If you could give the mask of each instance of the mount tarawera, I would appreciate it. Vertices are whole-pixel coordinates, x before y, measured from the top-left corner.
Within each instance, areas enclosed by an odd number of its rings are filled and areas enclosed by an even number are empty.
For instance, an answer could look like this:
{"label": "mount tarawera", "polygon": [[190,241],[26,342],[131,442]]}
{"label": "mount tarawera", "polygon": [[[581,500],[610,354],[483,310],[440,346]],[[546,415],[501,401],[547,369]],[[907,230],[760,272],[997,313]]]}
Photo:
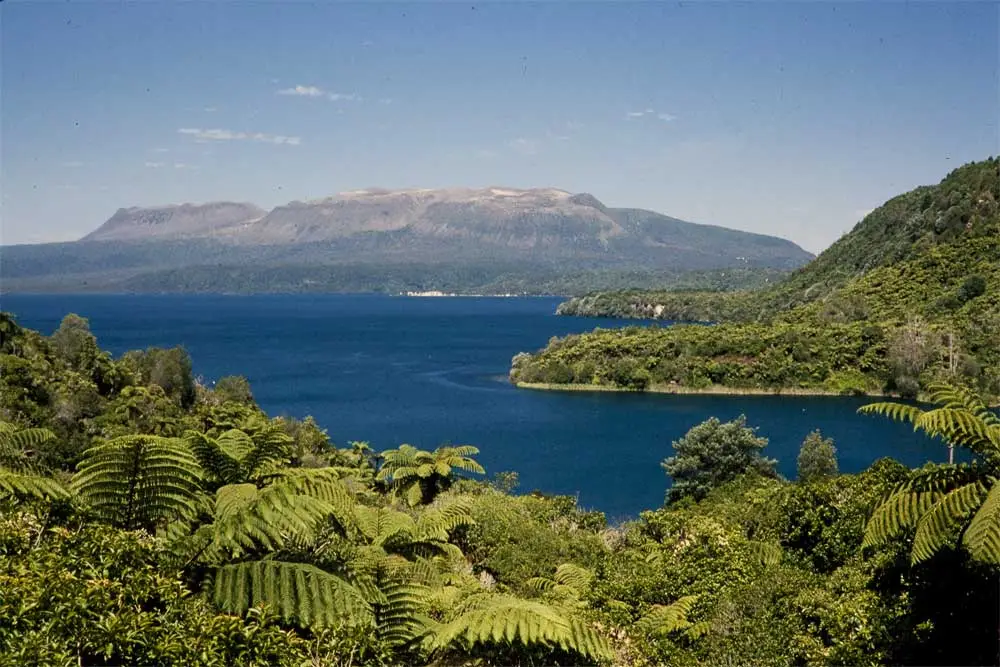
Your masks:
{"label": "mount tarawera", "polygon": [[575,293],[595,289],[666,282],[686,272],[738,268],[791,270],[806,263],[813,256],[788,240],[715,226],[695,224],[641,209],[608,208],[591,195],[552,189],[464,189],[402,190],[368,189],[306,202],[292,202],[267,212],[251,204],[227,202],[121,209],[95,231],[74,243],[9,246],[2,249],[1,275],[3,291],[368,291],[439,290],[460,292]]}

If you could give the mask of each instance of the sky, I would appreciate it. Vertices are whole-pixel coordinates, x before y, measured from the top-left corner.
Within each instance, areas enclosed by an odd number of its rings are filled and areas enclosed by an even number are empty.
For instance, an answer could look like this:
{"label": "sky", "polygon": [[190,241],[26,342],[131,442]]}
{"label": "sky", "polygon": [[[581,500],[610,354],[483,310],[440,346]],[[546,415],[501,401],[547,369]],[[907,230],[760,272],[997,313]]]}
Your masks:
{"label": "sky", "polygon": [[0,242],[7,244],[74,240],[94,229],[121,207],[229,200],[253,202],[265,208],[375,186],[390,188],[469,186],[553,187],[592,194],[609,206],[648,208],[681,219],[782,236],[818,253],[888,198],[919,185],[935,183],[961,164],[1000,153],[999,4],[994,2],[653,2],[348,4],[333,2],[52,2],[7,0],[0,7]]}

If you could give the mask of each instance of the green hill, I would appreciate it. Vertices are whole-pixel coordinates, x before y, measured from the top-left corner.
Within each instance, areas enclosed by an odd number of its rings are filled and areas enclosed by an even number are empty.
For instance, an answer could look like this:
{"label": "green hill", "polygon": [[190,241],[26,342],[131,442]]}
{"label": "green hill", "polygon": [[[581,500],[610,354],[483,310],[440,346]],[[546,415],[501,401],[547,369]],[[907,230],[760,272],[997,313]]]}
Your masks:
{"label": "green hill", "polygon": [[[921,187],[888,201],[812,262],[772,286],[751,292],[623,292],[591,294],[560,305],[560,314],[717,322],[714,328],[685,326],[646,330],[602,331],[557,341],[534,357],[519,356],[511,373],[514,381],[530,383],[579,384],[641,388],[662,387],[706,389],[715,386],[753,390],[800,390],[916,393],[919,386],[939,376],[959,376],[995,394],[1000,393],[1000,160],[993,158],[959,167],[937,185]],[[833,354],[830,346],[863,331],[864,346],[843,354]],[[780,342],[770,335],[781,330]]]}

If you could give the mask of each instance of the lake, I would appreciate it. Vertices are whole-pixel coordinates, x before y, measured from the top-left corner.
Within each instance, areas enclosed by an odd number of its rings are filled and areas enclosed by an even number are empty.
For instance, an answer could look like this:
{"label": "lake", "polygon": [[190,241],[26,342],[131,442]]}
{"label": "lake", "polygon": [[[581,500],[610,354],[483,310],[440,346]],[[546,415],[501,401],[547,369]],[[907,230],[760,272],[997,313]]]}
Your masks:
{"label": "lake", "polygon": [[558,298],[412,298],[369,295],[271,295],[249,296],[193,295],[3,295],[0,308],[14,312],[21,324],[50,334],[68,311],[87,317],[102,347],[116,354],[148,346],[184,346],[192,355],[195,372],[209,382],[233,373],[248,376],[259,404],[272,415],[314,416],[339,447],[353,440],[365,440],[378,450],[406,442],[428,450],[444,443],[477,445],[487,472],[518,471],[521,490],[578,495],[582,505],[605,511],[613,521],[661,505],[669,481],[658,464],[672,453],[671,442],[711,415],[727,420],[742,414],[771,441],[765,454],[778,460],[781,474],[794,477],[798,449],[806,434],[817,427],[836,441],[841,471],[858,472],[880,457],[891,456],[911,466],[948,459],[943,445],[914,433],[908,426],[854,412],[869,399],[828,397],[720,396],[545,392],[514,389],[505,379],[513,354],[542,348],[551,336],[625,324],[620,321],[554,316]]}

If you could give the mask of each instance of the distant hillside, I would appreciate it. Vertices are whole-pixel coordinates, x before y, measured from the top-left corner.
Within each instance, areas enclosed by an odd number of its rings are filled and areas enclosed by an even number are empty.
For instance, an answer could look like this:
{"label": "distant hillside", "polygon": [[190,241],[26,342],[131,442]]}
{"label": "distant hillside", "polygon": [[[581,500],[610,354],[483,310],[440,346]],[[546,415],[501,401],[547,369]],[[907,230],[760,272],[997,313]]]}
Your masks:
{"label": "distant hillside", "polygon": [[1000,396],[1000,159],[993,158],[956,169],[936,186],[921,187],[888,201],[812,262],[769,287],[750,292],[636,291],[598,293],[572,299],[559,307],[560,314],[717,322],[718,326],[594,333],[555,342],[534,357],[521,357],[512,374],[516,381],[632,386],[674,385],[687,388],[798,389],[869,392],[891,391],[911,395],[935,378],[962,379]]}
{"label": "distant hillside", "polygon": [[394,191],[371,189],[308,202],[293,202],[266,212],[250,204],[220,203],[123,209],[78,243],[4,247],[0,270],[4,291],[80,289],[101,290],[210,291],[270,291],[389,291],[397,288],[487,291],[500,284],[515,285],[517,290],[537,294],[543,286],[566,293],[628,285],[650,285],[654,277],[672,285],[684,272],[728,269],[786,271],[801,266],[813,256],[787,240],[675,219],[649,211],[607,208],[593,196],[550,189],[492,188]]}
{"label": "distant hillside", "polygon": [[802,304],[827,300],[849,282],[875,269],[926,256],[935,248],[943,248],[982,239],[997,238],[997,203],[1000,199],[1000,169],[995,158],[957,168],[936,186],[922,186],[890,200],[866,216],[856,227],[813,260],[767,288],[750,294],[727,294],[662,291],[635,291],[593,294],[568,301],[560,306],[559,314],[572,315],[727,321],[767,319]]}

